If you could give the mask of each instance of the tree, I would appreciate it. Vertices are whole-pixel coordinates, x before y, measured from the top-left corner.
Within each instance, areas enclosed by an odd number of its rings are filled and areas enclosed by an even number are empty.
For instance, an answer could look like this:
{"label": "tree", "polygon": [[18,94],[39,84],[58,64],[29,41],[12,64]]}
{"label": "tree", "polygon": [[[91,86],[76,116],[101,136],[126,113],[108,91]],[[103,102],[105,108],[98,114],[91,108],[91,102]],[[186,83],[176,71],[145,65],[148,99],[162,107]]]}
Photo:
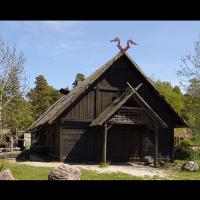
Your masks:
{"label": "tree", "polygon": [[42,115],[48,108],[62,96],[59,91],[55,90],[53,87],[49,86],[44,76],[42,75],[38,75],[40,76],[36,77],[35,85],[36,85],[34,89],[31,89],[27,96],[30,102],[34,119],[36,119]]}
{"label": "tree", "polygon": [[185,78],[187,79],[185,80],[190,80],[195,78],[196,79],[200,79],[200,34],[198,40],[194,42],[194,53],[193,55],[189,54],[184,57],[181,59],[182,63],[180,66],[180,70],[177,71],[177,73],[180,77]]}
{"label": "tree", "polygon": [[179,87],[177,86],[171,87],[173,86],[169,83],[171,82],[162,82],[158,80],[154,84],[155,86],[164,97],[167,101],[175,110],[175,111],[181,115],[182,115],[183,109],[184,109],[184,105],[183,96]]}
{"label": "tree", "polygon": [[[10,114],[9,120],[14,120],[15,116],[15,112],[18,112],[19,110],[17,105],[22,97],[24,93],[26,85],[25,76],[24,70],[25,58],[22,52],[21,53],[17,55],[15,47],[10,48],[8,45],[7,47],[1,38],[0,41],[0,128],[2,128],[4,122],[6,125],[8,114],[7,116],[4,114],[8,113],[8,108],[10,110],[12,106],[12,118]],[[10,123],[10,125],[14,126],[15,124]]]}
{"label": "tree", "polygon": [[83,74],[79,73],[76,75],[75,81],[73,83],[73,87],[75,87],[79,84],[78,83],[85,80],[85,76]]}
{"label": "tree", "polygon": [[187,92],[184,96],[185,107],[184,112],[185,117],[187,121],[191,128],[193,128],[195,132],[196,132],[200,131],[200,114],[199,116],[200,110],[200,80],[195,79],[191,79],[189,82],[189,86],[187,88]]}
{"label": "tree", "polygon": [[182,80],[182,86],[186,92],[184,96],[185,108],[184,114],[187,119],[188,123],[190,127],[195,129],[195,131],[199,131],[200,133],[200,125],[199,127],[200,121],[199,113],[200,111],[200,34],[199,37],[197,41],[195,41],[194,46],[194,51],[193,55],[189,54],[185,56],[185,57],[181,59],[182,64],[180,66],[180,70],[177,71],[177,73]]}

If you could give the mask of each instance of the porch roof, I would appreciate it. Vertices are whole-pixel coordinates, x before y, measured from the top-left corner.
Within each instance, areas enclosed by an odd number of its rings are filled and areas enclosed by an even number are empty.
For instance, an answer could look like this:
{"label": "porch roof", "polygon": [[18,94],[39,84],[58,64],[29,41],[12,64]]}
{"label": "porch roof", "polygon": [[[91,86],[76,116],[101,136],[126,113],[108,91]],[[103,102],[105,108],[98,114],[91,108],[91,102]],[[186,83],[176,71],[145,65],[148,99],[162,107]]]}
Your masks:
{"label": "porch roof", "polygon": [[112,104],[111,104],[95,119],[94,119],[90,125],[91,127],[94,126],[99,126],[103,125],[103,123],[107,122],[127,101],[131,98],[132,96],[138,104],[143,108],[146,110],[150,117],[151,118],[159,124],[162,128],[166,128],[168,127],[167,125],[155,112],[142,98],[137,92],[138,91],[134,91],[129,88],[127,88],[124,93],[121,94],[118,98],[114,100]]}

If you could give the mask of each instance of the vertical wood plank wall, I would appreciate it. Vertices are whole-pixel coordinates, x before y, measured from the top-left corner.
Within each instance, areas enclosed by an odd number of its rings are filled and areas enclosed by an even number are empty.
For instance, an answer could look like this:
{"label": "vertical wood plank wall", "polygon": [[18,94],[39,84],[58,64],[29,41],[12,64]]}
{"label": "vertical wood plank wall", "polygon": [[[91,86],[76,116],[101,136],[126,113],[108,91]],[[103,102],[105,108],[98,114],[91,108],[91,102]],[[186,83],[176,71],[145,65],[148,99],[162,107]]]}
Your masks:
{"label": "vertical wood plank wall", "polygon": [[[144,78],[135,70],[131,67],[129,61],[127,59],[121,58],[103,75],[79,98],[59,117],[65,120],[78,121],[85,121],[89,120],[91,121],[99,115],[106,107],[110,105],[113,101],[127,86],[126,82],[128,82],[134,87],[141,83],[144,83]],[[50,151],[59,156],[61,160],[69,156],[73,160],[77,155],[80,158],[94,158],[94,154],[88,153],[92,150],[97,153],[102,150],[96,148],[94,144],[100,144],[100,137],[95,136],[96,132],[88,132],[88,125],[82,127],[78,124],[73,123],[69,126],[61,125],[57,124],[49,127],[49,130],[45,130],[49,138],[49,145]],[[139,89],[139,93],[153,108],[158,111],[163,119],[172,126],[174,119],[169,118],[169,111],[166,106],[162,106],[162,100],[161,102],[147,83]],[[159,139],[158,150],[158,156],[172,156],[172,132],[167,129],[163,131],[159,131],[158,135]],[[142,145],[141,155],[153,155],[153,135],[150,131],[142,136]],[[53,132],[51,131],[55,131],[55,139],[52,138]],[[54,142],[54,146],[50,144]]]}

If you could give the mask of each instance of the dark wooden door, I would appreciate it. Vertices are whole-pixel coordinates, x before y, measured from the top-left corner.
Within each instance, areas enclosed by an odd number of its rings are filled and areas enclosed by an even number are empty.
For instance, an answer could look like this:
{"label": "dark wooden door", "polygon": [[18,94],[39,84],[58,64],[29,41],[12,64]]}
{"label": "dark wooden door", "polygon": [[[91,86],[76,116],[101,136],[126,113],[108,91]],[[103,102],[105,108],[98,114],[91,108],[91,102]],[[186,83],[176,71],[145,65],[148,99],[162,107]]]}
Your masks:
{"label": "dark wooden door", "polygon": [[115,125],[109,130],[108,135],[108,160],[113,161],[128,161],[138,159],[140,158],[141,148],[141,140],[144,129],[142,126],[124,125]]}

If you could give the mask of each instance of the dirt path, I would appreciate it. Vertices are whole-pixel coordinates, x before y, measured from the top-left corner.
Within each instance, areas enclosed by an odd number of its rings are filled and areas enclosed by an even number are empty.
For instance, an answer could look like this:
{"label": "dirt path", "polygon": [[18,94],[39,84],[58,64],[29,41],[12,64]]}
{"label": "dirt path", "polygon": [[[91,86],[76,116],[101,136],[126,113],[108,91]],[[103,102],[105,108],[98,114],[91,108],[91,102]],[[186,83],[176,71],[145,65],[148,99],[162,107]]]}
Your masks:
{"label": "dirt path", "polygon": [[[171,174],[171,170],[167,169],[160,169],[148,166],[141,165],[133,163],[127,163],[129,164],[109,165],[109,166],[104,168],[100,168],[99,165],[95,165],[91,164],[92,165],[84,164],[70,164],[77,167],[85,169],[95,171],[99,173],[108,173],[117,172],[126,173],[132,175],[132,176],[145,177],[145,176],[152,177],[154,176],[159,177],[162,179],[167,179],[167,177]],[[32,166],[41,167],[56,167],[62,163],[63,162],[40,162],[32,161],[20,162],[16,162],[16,160],[12,160],[11,162],[19,164],[23,164]]]}
{"label": "dirt path", "polygon": [[111,165],[105,168],[100,168],[99,165],[76,165],[84,169],[93,170],[99,173],[105,173],[120,172],[129,174],[133,176],[143,177],[147,176],[151,177],[156,176],[162,178],[166,178],[171,174],[171,170],[154,168],[152,167],[142,165],[131,163],[130,166],[122,165]]}

